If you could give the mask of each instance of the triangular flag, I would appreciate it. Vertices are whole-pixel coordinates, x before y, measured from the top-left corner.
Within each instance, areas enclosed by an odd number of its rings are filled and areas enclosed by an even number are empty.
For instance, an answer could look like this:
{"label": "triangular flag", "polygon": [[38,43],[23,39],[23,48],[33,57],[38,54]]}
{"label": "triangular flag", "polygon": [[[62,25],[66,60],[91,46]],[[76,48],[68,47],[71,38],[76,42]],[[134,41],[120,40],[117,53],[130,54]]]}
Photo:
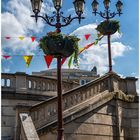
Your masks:
{"label": "triangular flag", "polygon": [[94,43],[94,45],[97,45],[98,44],[98,40],[97,39]]}
{"label": "triangular flag", "polygon": [[93,41],[93,43],[86,45],[84,48],[80,49],[80,50],[78,54],[82,53],[82,52],[90,47],[95,43]]}
{"label": "triangular flag", "polygon": [[9,39],[12,37],[7,36],[4,38]]}
{"label": "triangular flag", "polygon": [[64,57],[63,59],[62,57],[61,66],[65,63],[65,62],[67,58],[68,57]]}
{"label": "triangular flag", "polygon": [[32,42],[36,41],[35,40],[35,37],[33,35],[31,38]]}
{"label": "triangular flag", "polygon": [[85,34],[86,41],[87,40],[88,40],[91,34]]}
{"label": "triangular flag", "polygon": [[22,36],[20,36],[19,39],[22,40],[25,38]]}
{"label": "triangular flag", "polygon": [[11,57],[12,56],[4,55],[2,56],[6,59],[7,59]]}
{"label": "triangular flag", "polygon": [[53,59],[53,57],[49,55],[45,55],[47,56],[44,56],[46,63],[49,69],[49,67]]}
{"label": "triangular flag", "polygon": [[80,47],[79,52],[78,54],[82,53],[85,49],[86,48],[81,48]]}
{"label": "triangular flag", "polygon": [[29,67],[31,61],[33,56],[23,56],[23,60],[24,59],[26,63],[26,67]]}

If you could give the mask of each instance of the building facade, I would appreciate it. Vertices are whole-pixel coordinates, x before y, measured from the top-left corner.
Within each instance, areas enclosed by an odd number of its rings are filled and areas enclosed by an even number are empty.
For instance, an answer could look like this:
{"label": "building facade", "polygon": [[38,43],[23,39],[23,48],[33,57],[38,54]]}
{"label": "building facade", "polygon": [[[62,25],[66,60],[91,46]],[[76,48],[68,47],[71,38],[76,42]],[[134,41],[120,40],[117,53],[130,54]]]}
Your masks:
{"label": "building facade", "polygon": [[[75,83],[63,81],[63,104],[64,126],[64,136],[66,140],[94,140],[98,139],[103,140],[138,140],[139,138],[138,134],[139,126],[138,124],[139,120],[138,114],[139,106],[138,95],[136,91],[136,83],[137,79],[133,77],[122,78],[115,73],[111,72],[113,73],[108,73],[85,84],[81,85]],[[57,134],[57,105],[56,88],[57,80],[53,78],[49,78],[42,76],[28,75],[24,73],[16,73],[14,74],[2,74],[2,119],[1,123],[2,131],[2,140],[44,140],[48,139],[52,140],[56,140]]]}
{"label": "building facade", "polygon": [[[1,111],[2,117],[1,124],[2,136],[2,140],[13,140],[15,137],[17,122],[17,117],[18,119],[16,108],[16,106],[24,106],[29,107],[36,104],[49,99],[55,96],[56,96],[57,91],[57,80],[54,78],[43,77],[30,75],[24,73],[18,72],[14,74],[4,73],[2,73],[1,78],[1,86],[2,91],[1,98],[2,96],[1,107]],[[63,93],[78,86],[79,84],[68,82],[63,81],[62,84],[63,89]]]}
{"label": "building facade", "polygon": [[[97,67],[96,69],[95,65],[91,71],[78,69],[62,69],[62,79],[66,81],[75,82],[80,83],[78,84],[83,85],[99,77],[99,74],[97,74]],[[56,78],[57,76],[57,69],[51,69],[49,70],[37,72],[33,72],[32,74],[34,75],[43,76],[48,76],[52,78]]]}

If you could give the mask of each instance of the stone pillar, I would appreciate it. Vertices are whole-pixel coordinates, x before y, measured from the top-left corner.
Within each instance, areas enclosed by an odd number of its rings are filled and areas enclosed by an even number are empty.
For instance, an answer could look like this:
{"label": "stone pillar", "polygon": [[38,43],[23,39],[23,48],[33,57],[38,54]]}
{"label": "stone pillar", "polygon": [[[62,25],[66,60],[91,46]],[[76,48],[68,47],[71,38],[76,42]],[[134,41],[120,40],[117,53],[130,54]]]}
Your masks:
{"label": "stone pillar", "polygon": [[21,72],[17,72],[19,73],[15,73],[16,81],[16,93],[26,93],[27,91],[27,87],[26,74]]}
{"label": "stone pillar", "polygon": [[136,84],[137,78],[133,77],[127,77],[125,78],[126,88],[126,93],[129,95],[137,95],[136,88]]}
{"label": "stone pillar", "polygon": [[114,90],[113,81],[113,77],[111,75],[108,79],[108,88],[109,92],[113,92]]}

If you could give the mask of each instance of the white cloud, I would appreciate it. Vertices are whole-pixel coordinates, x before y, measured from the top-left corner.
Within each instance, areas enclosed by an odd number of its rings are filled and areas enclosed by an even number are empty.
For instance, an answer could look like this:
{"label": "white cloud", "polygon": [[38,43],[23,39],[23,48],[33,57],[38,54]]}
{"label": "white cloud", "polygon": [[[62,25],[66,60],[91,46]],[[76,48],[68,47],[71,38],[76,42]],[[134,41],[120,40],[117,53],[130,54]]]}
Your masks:
{"label": "white cloud", "polygon": [[[90,47],[90,48],[85,51],[81,54],[79,59],[80,63],[80,68],[83,69],[91,70],[94,67],[92,66],[97,66],[98,72],[98,73],[102,74],[106,72],[107,72],[108,68],[108,54],[107,43],[107,39],[105,36],[98,44],[98,45]],[[97,31],[94,29],[98,26],[95,24],[89,24],[84,26],[83,26],[75,30],[71,35],[76,35],[81,39],[78,46],[83,47],[90,43],[94,42],[97,37]],[[121,38],[122,34],[120,35],[119,33],[115,33],[115,34],[111,36],[111,45],[112,51],[113,65],[115,65],[115,61],[114,58],[117,58],[123,56],[125,52],[131,50],[131,48],[130,47],[123,44],[123,43],[115,41],[120,38]],[[86,34],[91,34],[87,42],[84,36]],[[64,67],[67,67],[67,63],[68,63],[67,61],[64,65]],[[74,66],[71,67],[74,68]]]}
{"label": "white cloud", "polygon": [[[22,41],[21,41],[17,38],[20,36],[31,36],[35,34],[37,34],[43,31],[44,25],[44,24],[40,18],[38,21],[38,23],[36,23],[34,18],[30,17],[33,13],[32,12],[31,4],[30,0],[9,0],[6,4],[4,2],[2,3],[5,4],[5,10],[6,8],[7,12],[3,12],[1,15],[1,23],[2,29],[1,36],[3,37],[2,40],[2,51],[4,55],[6,51],[9,54],[15,54],[29,55],[34,54],[37,49],[39,48],[37,46],[38,44],[36,40],[33,44],[31,41],[31,39],[27,39],[27,38]],[[53,11],[54,10],[51,0],[48,0],[45,5],[43,4],[42,6],[41,13],[43,13],[47,10],[47,14]],[[12,37],[9,41],[4,38],[6,36],[10,36]],[[9,51],[8,52],[5,50],[9,49]]]}
{"label": "white cloud", "polygon": [[[31,7],[30,0],[9,0],[5,7],[7,10],[7,12],[3,12],[1,15],[2,22],[1,20],[2,31],[1,36],[4,37],[8,35],[14,37],[9,40],[2,38],[2,54],[6,54],[7,51],[9,53],[8,54],[29,55],[34,54],[38,48],[38,46],[37,48],[38,42],[36,41],[32,44],[31,39],[27,38],[26,38],[22,41],[21,41],[16,37],[21,36],[29,36],[34,34],[37,33],[37,34],[43,31],[44,25],[43,21],[39,19],[37,24],[36,24],[34,19],[29,16],[33,14]],[[97,46],[94,46],[90,48],[80,55],[79,61],[80,63],[80,68],[85,69],[91,70],[94,65],[98,67],[98,72],[101,74],[107,71],[108,68],[107,43],[106,37],[104,37],[99,43]],[[77,35],[81,40],[79,43],[79,47],[83,47],[92,42],[97,38],[97,31],[94,29],[98,26],[95,24],[88,24],[77,29],[71,34],[73,35]],[[112,50],[113,64],[115,64],[114,58],[116,58],[124,55],[124,52],[129,50],[132,49],[128,46],[126,46],[120,42],[115,41],[120,38],[121,38],[121,36],[118,32],[111,37],[112,45]],[[41,13],[45,13],[47,10],[47,14],[48,14],[53,11],[54,11],[53,5],[51,0],[47,0],[49,1],[45,1],[46,3],[42,5],[42,8]],[[85,34],[91,34],[88,41],[85,40],[84,35]],[[67,67],[67,63],[65,63],[64,67]],[[71,8],[69,12],[71,12],[72,9]]]}
{"label": "white cloud", "polygon": [[9,73],[10,72],[10,68],[7,68],[3,67],[5,68],[2,67],[1,71],[2,69],[2,73]]}

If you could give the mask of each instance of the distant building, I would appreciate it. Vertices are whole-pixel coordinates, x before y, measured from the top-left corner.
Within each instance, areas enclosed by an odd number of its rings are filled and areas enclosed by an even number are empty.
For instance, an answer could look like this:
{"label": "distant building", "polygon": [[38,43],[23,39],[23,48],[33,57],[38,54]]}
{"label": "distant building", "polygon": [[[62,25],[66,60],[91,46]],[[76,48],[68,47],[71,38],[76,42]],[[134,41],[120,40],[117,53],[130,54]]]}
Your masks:
{"label": "distant building", "polygon": [[[91,71],[78,69],[62,69],[62,79],[66,81],[75,82],[77,82],[81,85],[83,85],[99,77],[99,75],[97,73],[97,67],[96,69],[95,65]],[[32,74],[38,76],[46,76],[52,78],[56,78],[57,74],[57,69],[51,69],[49,70],[37,72],[33,72]]]}

